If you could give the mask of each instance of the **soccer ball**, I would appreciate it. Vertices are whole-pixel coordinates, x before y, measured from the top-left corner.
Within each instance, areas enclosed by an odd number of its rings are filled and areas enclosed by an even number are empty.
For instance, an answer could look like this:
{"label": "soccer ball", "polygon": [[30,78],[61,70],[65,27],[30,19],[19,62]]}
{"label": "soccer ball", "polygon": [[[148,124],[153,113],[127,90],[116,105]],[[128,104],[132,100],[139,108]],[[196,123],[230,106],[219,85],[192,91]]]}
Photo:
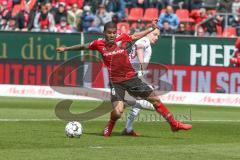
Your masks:
{"label": "soccer ball", "polygon": [[70,137],[71,138],[76,137],[80,137],[82,134],[82,130],[83,132],[82,126],[79,122],[75,121],[70,121],[72,122],[68,122],[65,128],[65,132],[66,136]]}

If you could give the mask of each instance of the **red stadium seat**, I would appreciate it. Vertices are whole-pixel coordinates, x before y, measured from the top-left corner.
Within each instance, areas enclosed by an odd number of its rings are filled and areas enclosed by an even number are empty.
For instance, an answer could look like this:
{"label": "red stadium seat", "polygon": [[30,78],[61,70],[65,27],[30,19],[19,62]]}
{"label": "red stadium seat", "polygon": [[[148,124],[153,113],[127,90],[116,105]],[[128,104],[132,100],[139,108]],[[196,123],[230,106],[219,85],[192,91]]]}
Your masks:
{"label": "red stadium seat", "polygon": [[166,12],[166,9],[164,7],[161,11],[161,14]]}
{"label": "red stadium seat", "polygon": [[186,9],[178,9],[177,8],[176,13],[179,17],[189,17],[189,11]]}
{"label": "red stadium seat", "polygon": [[189,16],[197,12],[199,12],[199,9],[192,9],[190,15]]}
{"label": "red stadium seat", "polygon": [[227,27],[229,28],[225,28],[223,32],[223,36],[226,37],[236,37],[237,36],[236,29],[237,28],[231,27]]}
{"label": "red stadium seat", "polygon": [[130,27],[129,23],[125,22],[121,22],[117,23],[117,32],[118,34],[123,33],[129,34],[130,32]]}
{"label": "red stadium seat", "polygon": [[135,21],[136,21],[143,18],[143,9],[141,8],[132,8],[130,11],[128,18],[128,20]]}
{"label": "red stadium seat", "polygon": [[223,31],[221,30],[223,30],[221,25],[216,25],[216,30],[217,36],[220,36],[221,38]]}
{"label": "red stadium seat", "polygon": [[158,9],[156,8],[147,8],[145,11],[145,13],[143,19],[145,21],[151,21],[158,18]]}
{"label": "red stadium seat", "polygon": [[186,9],[177,9],[176,11],[176,15],[177,15],[181,23],[182,22],[194,22],[194,20],[193,19],[189,17],[189,11]]}

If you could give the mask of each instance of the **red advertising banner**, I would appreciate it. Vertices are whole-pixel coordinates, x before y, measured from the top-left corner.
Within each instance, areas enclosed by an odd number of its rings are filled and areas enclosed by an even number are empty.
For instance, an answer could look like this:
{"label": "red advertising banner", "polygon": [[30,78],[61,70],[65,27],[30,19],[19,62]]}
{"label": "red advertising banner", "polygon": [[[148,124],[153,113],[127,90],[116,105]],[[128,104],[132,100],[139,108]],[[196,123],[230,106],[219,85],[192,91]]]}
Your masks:
{"label": "red advertising banner", "polygon": [[[220,92],[240,94],[240,68],[222,67],[218,67],[196,66],[183,66],[169,65],[165,66],[154,64],[149,64],[146,77],[148,81],[153,84],[158,84],[161,88],[161,81],[167,82],[172,85],[172,91],[197,92],[213,93]],[[108,83],[106,72],[106,68],[104,68],[101,73],[98,77],[93,83],[93,87],[107,87]]]}
{"label": "red advertising banner", "polygon": [[219,91],[217,90],[221,90],[227,93],[235,93],[240,94],[240,68],[222,67],[213,67],[191,66],[167,66],[168,70],[166,74],[161,77],[162,80],[165,80],[172,84],[173,84],[174,91],[200,92],[208,92],[215,93]]}
{"label": "red advertising banner", "polygon": [[[7,61],[0,61],[0,84],[11,84],[32,85],[49,85],[49,77],[58,66],[63,63],[53,61],[55,62],[37,61],[21,61],[9,60]],[[60,84],[58,81],[64,80],[64,85],[77,86],[82,85],[82,81],[81,81],[83,73],[82,69],[78,70],[74,70],[74,66],[64,66],[57,72],[55,72],[53,81],[54,80],[56,85]]]}
{"label": "red advertising banner", "polygon": [[[222,92],[236,94],[240,94],[240,68],[223,67],[193,66],[183,66],[169,65],[165,66],[158,64],[149,64],[147,71],[146,77],[149,82],[158,86],[163,87],[161,82],[163,81],[167,82],[172,86],[171,90],[174,91],[196,92],[215,93],[220,91]],[[7,60],[3,61],[0,61],[0,84],[42,85],[49,85],[48,80],[49,76],[60,63],[61,62],[36,62],[30,61],[26,62],[20,61],[12,61]],[[76,70],[76,66],[72,65],[64,67],[57,73],[55,79],[57,83],[57,79],[64,80],[64,84],[72,86],[86,85],[87,87],[100,88],[109,88],[108,72],[106,68],[101,63],[91,62],[85,62],[80,69]]]}

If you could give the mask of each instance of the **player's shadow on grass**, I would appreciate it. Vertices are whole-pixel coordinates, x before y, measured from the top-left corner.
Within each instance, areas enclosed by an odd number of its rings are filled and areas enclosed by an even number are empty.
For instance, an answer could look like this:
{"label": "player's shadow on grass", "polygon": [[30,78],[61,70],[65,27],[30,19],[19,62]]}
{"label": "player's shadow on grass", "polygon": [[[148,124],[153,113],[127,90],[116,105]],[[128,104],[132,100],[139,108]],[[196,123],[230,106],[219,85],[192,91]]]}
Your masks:
{"label": "player's shadow on grass", "polygon": [[[150,135],[146,135],[142,134],[138,137],[133,137],[136,138],[146,138],[161,139],[168,139],[177,140],[181,140],[188,139],[188,138],[180,136],[181,135],[177,136],[178,133],[172,133],[176,135],[171,137],[170,136],[166,136],[168,137],[162,135],[158,135],[154,136]],[[112,132],[111,136],[109,137],[131,137],[133,136],[122,135],[122,133],[120,132]],[[104,137],[103,134],[104,133],[98,132],[84,132],[84,134],[89,135],[99,136]]]}
{"label": "player's shadow on grass", "polygon": [[[84,134],[89,135],[99,136],[103,137],[103,133],[99,132],[84,132]],[[109,137],[116,136],[124,136],[119,132],[112,132],[111,136]]]}

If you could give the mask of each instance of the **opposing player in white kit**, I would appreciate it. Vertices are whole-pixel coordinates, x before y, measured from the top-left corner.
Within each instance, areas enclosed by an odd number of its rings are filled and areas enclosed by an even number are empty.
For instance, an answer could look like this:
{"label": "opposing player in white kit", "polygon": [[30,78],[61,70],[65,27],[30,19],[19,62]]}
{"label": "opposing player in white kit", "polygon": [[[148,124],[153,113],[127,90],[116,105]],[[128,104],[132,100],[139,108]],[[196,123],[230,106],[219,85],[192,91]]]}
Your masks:
{"label": "opposing player in white kit", "polygon": [[[150,33],[146,36],[142,38],[135,42],[136,43],[132,46],[132,50],[129,56],[130,61],[133,66],[133,67],[138,73],[138,77],[143,76],[145,69],[146,69],[149,62],[152,54],[152,50],[151,45],[152,44],[156,43],[157,40],[160,35],[160,33],[159,29],[155,29],[154,31]],[[149,102],[145,100],[137,100],[135,105],[131,107],[130,113],[127,119],[126,126],[125,124],[125,129],[123,130],[123,134],[125,135],[136,136],[140,136],[140,134],[135,132],[133,129],[133,124],[134,120],[138,115],[141,109],[155,110],[153,105]]]}

